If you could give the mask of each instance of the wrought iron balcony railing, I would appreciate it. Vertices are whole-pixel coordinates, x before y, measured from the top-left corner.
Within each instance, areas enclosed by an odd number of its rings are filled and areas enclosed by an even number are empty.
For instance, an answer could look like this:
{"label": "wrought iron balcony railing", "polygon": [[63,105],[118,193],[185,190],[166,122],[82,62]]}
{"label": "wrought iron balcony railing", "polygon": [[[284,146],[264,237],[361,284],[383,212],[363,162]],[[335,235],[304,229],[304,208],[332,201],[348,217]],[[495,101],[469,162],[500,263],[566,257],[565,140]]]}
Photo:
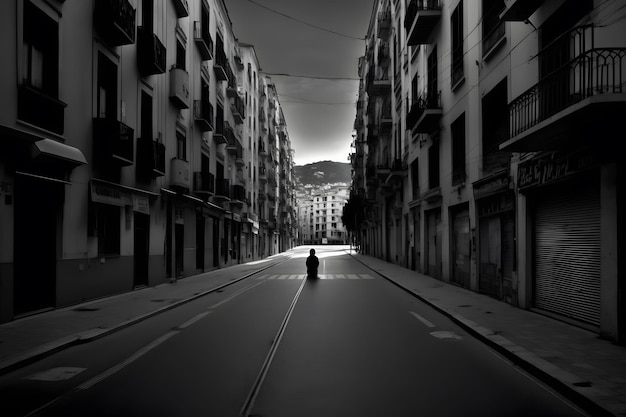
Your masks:
{"label": "wrought iron balcony railing", "polygon": [[138,27],[138,57],[139,69],[143,76],[161,74],[166,71],[166,48],[157,36],[149,31],[142,27]]}
{"label": "wrought iron balcony railing", "polygon": [[95,26],[101,36],[109,43],[114,46],[133,44],[135,40],[136,25],[135,20],[136,11],[128,0],[97,0],[95,5],[94,18]]}
{"label": "wrought iron balcony railing", "polygon": [[510,103],[509,107],[510,121],[510,136],[511,139],[570,106],[596,95],[624,93],[626,78],[626,67],[625,62],[626,48],[595,48],[582,53],[544,78]]}

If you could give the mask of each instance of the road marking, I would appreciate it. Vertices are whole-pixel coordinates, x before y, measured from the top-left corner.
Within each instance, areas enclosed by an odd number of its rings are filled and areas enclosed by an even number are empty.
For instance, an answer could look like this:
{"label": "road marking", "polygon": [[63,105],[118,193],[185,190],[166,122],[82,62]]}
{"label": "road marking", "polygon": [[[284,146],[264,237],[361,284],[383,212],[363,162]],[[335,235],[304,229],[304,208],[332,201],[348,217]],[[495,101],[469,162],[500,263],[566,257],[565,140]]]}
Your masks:
{"label": "road marking", "polygon": [[436,331],[429,333],[433,336],[440,339],[451,339],[462,340],[462,337],[451,331]]}
{"label": "road marking", "polygon": [[200,320],[212,312],[208,311],[199,314],[196,316],[190,319],[176,328],[177,330],[181,330],[186,328],[190,326],[196,322]]}
{"label": "road marking", "polygon": [[264,283],[266,281],[261,281],[243,288],[239,290],[229,297],[209,307],[209,310],[216,308],[223,304],[224,304],[229,301],[249,290]]}
{"label": "road marking", "polygon": [[412,312],[408,312],[421,322],[428,327],[431,328],[435,327],[435,325],[423,317],[416,313],[411,311]]}
{"label": "road marking", "polygon": [[249,393],[243,405],[240,415],[243,416],[249,416],[262,384],[268,372],[279,345],[281,341],[294,310],[297,302],[307,282],[306,280],[303,280],[291,303],[289,308],[279,328],[278,332],[274,338],[272,344],[259,373],[256,378],[252,388]]}
{"label": "road marking", "polygon": [[158,338],[146,346],[141,349],[124,361],[110,368],[99,375],[87,381],[76,388],[78,390],[85,390],[90,388],[109,377],[113,375],[140,358],[175,335],[179,333],[179,331],[173,330]]}
{"label": "road marking", "polygon": [[[316,275],[318,279],[327,280],[343,280],[347,279],[354,280],[374,280],[375,278],[368,274],[322,274],[324,273]],[[255,279],[260,281],[265,280],[298,280],[306,278],[306,274],[293,274],[289,275],[285,274],[279,274],[269,275],[265,274],[258,277]]]}
{"label": "road marking", "polygon": [[75,376],[85,370],[87,368],[71,367],[57,367],[44,371],[33,374],[23,378],[23,379],[32,380],[51,382],[61,381],[69,379]]}

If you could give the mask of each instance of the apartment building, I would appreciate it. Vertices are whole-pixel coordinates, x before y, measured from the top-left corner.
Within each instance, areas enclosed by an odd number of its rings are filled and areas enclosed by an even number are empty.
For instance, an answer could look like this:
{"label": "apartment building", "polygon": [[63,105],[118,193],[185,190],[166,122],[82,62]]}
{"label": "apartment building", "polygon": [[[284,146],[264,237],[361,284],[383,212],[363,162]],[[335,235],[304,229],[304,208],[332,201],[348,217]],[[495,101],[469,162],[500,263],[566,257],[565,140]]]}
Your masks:
{"label": "apartment building", "polygon": [[624,130],[623,114],[626,103],[626,23],[623,0],[574,1],[466,0],[380,0],[374,3],[364,54],[359,63],[360,87],[355,124],[352,198],[365,202],[359,237],[362,251],[525,309],[531,309],[597,332],[603,337],[623,343],[626,338],[626,315],[624,269],[624,223],[619,215],[624,209],[624,164],[616,149]]}
{"label": "apartment building", "polygon": [[[261,173],[276,169],[268,151],[279,130],[287,135],[286,123],[272,124],[281,112],[275,88],[262,72],[253,46],[237,42],[224,0],[102,0],[67,2],[60,0],[14,0],[2,2],[0,46],[8,64],[1,68],[0,124],[0,323],[42,310],[64,306],[173,280],[208,270],[276,254],[273,236],[283,225],[261,201]],[[274,198],[292,200],[293,186],[288,182],[275,190]],[[292,241],[284,240],[281,250],[288,249]],[[283,148],[290,155],[290,143],[285,141]]]}
{"label": "apartment building", "polygon": [[343,209],[348,200],[350,193],[350,184],[337,183],[335,184],[326,184],[318,187],[307,185],[296,191],[296,201],[298,217],[298,243],[303,244],[346,244],[350,241],[342,221]]}

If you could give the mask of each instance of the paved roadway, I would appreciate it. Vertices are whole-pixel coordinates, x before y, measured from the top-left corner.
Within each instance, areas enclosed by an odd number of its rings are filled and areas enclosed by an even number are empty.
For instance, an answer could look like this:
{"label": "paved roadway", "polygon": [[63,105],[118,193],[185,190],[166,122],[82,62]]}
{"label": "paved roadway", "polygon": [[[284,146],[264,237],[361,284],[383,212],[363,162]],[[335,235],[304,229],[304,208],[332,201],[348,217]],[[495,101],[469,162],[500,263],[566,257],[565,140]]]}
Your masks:
{"label": "paved roadway", "polygon": [[0,378],[0,416],[242,416],[280,417],[337,416],[580,416],[585,414],[475,339],[446,318],[340,251],[319,251],[320,275],[318,280],[304,280],[304,261],[309,251],[297,251],[292,259],[240,282],[97,341],[74,347]]}

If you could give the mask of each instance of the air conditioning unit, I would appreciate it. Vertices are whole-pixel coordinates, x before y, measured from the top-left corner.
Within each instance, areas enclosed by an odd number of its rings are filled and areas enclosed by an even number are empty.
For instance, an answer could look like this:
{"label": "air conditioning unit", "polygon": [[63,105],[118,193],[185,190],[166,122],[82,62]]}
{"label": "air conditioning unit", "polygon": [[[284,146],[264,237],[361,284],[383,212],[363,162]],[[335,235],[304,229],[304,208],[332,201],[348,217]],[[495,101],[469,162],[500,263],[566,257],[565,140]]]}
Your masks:
{"label": "air conditioning unit", "polygon": [[241,86],[237,86],[237,93],[241,96],[245,96],[245,91],[243,87]]}

